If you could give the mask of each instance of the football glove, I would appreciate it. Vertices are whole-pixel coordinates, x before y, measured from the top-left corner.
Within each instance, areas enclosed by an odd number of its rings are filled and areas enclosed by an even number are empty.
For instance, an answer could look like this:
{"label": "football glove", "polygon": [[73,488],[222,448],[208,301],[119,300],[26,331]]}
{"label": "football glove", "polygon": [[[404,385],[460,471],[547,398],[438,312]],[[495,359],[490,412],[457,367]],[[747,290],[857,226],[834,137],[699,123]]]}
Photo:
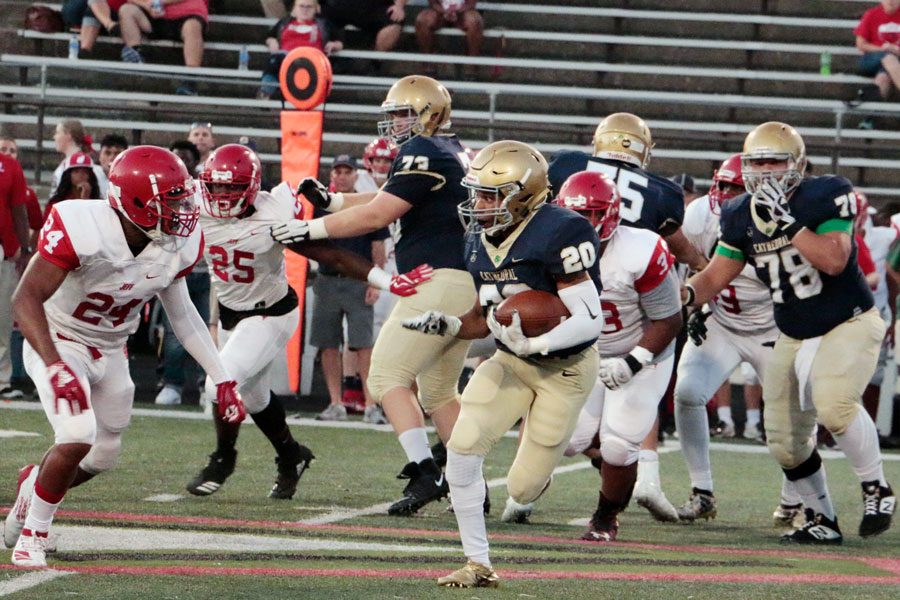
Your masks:
{"label": "football glove", "polygon": [[598,377],[608,389],[615,390],[625,385],[645,366],[651,363],[653,359],[653,353],[637,345],[627,356],[601,359],[598,373]]}
{"label": "football glove", "polygon": [[87,394],[74,372],[63,360],[58,360],[47,367],[47,377],[55,395],[54,406],[58,415],[60,402],[64,402],[68,405],[69,413],[74,416],[90,409]]}
{"label": "football glove", "polygon": [[459,332],[462,322],[458,317],[446,315],[438,311],[430,310],[418,317],[403,319],[402,326],[407,329],[414,330],[430,335],[444,336],[445,335],[454,336]]}
{"label": "football glove", "polygon": [[320,208],[328,212],[337,212],[343,204],[343,194],[329,192],[326,186],[313,177],[306,177],[300,181],[297,190],[297,195],[302,195],[315,207]]}
{"label": "football glove", "polygon": [[240,424],[246,417],[247,413],[243,402],[237,388],[237,384],[234,380],[230,380],[217,384],[216,389],[216,400],[219,417],[225,422],[232,424]]}
{"label": "football glove", "polygon": [[526,336],[522,330],[521,325],[521,321],[518,311],[513,311],[510,326],[501,325],[494,316],[494,311],[492,307],[486,319],[489,328],[497,340],[518,356],[526,356],[537,353],[532,346],[531,339]]}
{"label": "football glove", "polygon": [[787,198],[779,183],[775,180],[771,178],[765,178],[754,195],[755,201],[758,206],[763,206],[768,210],[773,221],[785,232],[792,238],[801,227],[791,213]]}
{"label": "football glove", "polygon": [[688,335],[696,346],[700,346],[707,337],[708,329],[705,323],[711,312],[704,307],[703,309],[694,311],[688,318],[686,330]]}
{"label": "football glove", "polygon": [[287,245],[311,240],[326,239],[328,235],[324,225],[323,219],[314,219],[309,221],[292,219],[284,222],[278,225],[271,226],[270,233],[274,240],[280,243]]}
{"label": "football glove", "polygon": [[415,288],[419,285],[431,279],[433,274],[433,268],[427,264],[422,264],[406,273],[392,276],[389,291],[398,296],[405,297],[413,295],[417,293]]}

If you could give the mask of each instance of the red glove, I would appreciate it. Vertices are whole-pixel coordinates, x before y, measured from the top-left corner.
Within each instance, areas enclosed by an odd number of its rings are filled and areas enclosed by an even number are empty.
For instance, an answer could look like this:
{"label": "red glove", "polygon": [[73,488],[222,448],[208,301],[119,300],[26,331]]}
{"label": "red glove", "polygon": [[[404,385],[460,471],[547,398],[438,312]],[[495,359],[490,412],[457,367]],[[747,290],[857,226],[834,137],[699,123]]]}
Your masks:
{"label": "red glove", "polygon": [[391,278],[390,292],[398,296],[407,297],[416,293],[416,287],[421,284],[431,279],[433,274],[433,268],[427,264],[423,264],[404,274],[396,275]]}
{"label": "red glove", "polygon": [[235,424],[240,423],[245,419],[247,415],[245,407],[237,388],[237,383],[232,380],[223,382],[217,385],[217,399],[218,413],[222,420],[228,423]]}
{"label": "red glove", "polygon": [[47,376],[55,395],[55,409],[58,415],[60,401],[68,403],[70,415],[78,415],[90,409],[86,393],[76,375],[64,361],[58,360],[47,367]]}

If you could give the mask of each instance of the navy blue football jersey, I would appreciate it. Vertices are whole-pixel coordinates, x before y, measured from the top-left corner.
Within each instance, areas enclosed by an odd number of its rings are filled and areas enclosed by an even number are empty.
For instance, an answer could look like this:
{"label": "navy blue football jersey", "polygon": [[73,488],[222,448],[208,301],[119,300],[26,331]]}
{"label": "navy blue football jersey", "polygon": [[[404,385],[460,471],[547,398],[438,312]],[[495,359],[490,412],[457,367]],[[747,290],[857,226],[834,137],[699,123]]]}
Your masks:
{"label": "navy blue football jersey", "polygon": [[824,176],[804,180],[788,200],[791,213],[797,221],[808,229],[819,234],[835,231],[843,231],[851,236],[852,250],[846,266],[840,274],[831,276],[814,268],[770,220],[765,209],[756,210],[748,193],[727,201],[722,207],[720,240],[716,252],[730,258],[747,261],[753,266],[759,278],[768,285],[773,299],[776,325],[784,334],[797,339],[807,339],[823,335],[841,323],[871,308],[874,302],[872,294],[857,263],[857,248],[852,235],[853,220],[856,208],[852,185],[844,177]]}
{"label": "navy blue football jersey", "polygon": [[615,181],[621,195],[621,218],[627,225],[652,231],[664,237],[674,233],[681,225],[684,219],[684,197],[682,188],[670,180],[625,162],[594,157],[584,152],[563,150],[552,155],[549,165],[549,177],[551,186],[556,193],[569,176],[575,173],[586,170],[605,174]]}
{"label": "navy blue football jersey", "polygon": [[387,181],[382,189],[407,201],[413,207],[400,218],[399,239],[396,244],[396,258],[399,272],[406,272],[426,262],[434,268],[448,268],[464,270],[464,245],[465,231],[458,216],[457,206],[467,199],[467,191],[460,185],[468,167],[468,160],[463,147],[455,135],[439,135],[428,137],[419,135],[402,144],[391,168]]}
{"label": "navy blue football jersey", "polygon": [[[579,214],[553,204],[543,204],[524,226],[515,231],[498,246],[494,246],[482,233],[471,233],[466,240],[466,265],[474,279],[480,303],[486,314],[490,306],[499,304],[505,299],[522,291],[537,290],[557,294],[557,278],[586,271],[600,292],[601,288],[598,264],[599,238],[591,223]],[[592,341],[551,353],[550,356],[567,356],[578,352],[592,345]],[[498,342],[498,349],[507,349]]]}

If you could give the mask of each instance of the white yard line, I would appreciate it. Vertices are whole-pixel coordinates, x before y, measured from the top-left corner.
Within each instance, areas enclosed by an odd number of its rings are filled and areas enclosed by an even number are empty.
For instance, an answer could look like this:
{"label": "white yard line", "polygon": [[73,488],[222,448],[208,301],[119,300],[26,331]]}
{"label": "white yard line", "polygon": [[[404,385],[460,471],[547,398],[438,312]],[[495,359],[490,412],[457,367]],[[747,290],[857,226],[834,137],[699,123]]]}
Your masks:
{"label": "white yard line", "polygon": [[70,572],[47,569],[48,570],[30,571],[18,576],[4,581],[0,581],[0,596],[5,596],[29,589],[50,581],[59,577],[74,574]]}
{"label": "white yard line", "polygon": [[23,431],[13,430],[0,430],[0,439],[4,438],[25,437],[41,437],[41,434],[34,432]]}

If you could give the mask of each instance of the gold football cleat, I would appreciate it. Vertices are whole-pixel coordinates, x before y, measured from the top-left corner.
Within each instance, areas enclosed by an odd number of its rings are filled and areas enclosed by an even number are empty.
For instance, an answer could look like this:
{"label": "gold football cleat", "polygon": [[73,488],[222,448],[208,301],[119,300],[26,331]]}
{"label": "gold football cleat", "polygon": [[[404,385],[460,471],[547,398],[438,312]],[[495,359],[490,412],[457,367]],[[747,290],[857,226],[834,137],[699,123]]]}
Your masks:
{"label": "gold football cleat", "polygon": [[479,563],[469,560],[464,567],[444,577],[439,578],[437,582],[439,586],[448,587],[468,588],[479,587],[499,587],[499,579],[494,570]]}

